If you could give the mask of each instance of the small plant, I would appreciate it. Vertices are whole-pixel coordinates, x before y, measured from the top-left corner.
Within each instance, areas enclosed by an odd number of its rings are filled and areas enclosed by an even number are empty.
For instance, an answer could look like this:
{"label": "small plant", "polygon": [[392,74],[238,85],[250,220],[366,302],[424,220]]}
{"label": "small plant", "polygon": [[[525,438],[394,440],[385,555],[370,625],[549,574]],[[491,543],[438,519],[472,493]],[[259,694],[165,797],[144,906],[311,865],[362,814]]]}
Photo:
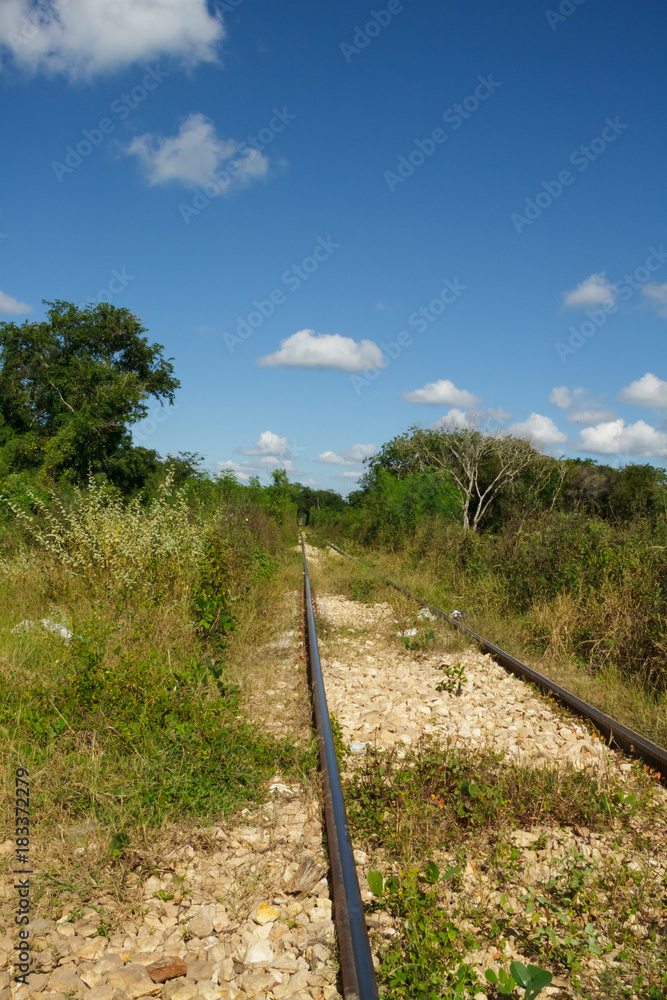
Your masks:
{"label": "small plant", "polygon": [[409,1000],[416,998],[466,997],[480,984],[473,970],[461,960],[463,955],[474,943],[470,934],[465,934],[448,918],[438,902],[437,886],[453,879],[462,872],[460,866],[452,867],[442,874],[436,864],[431,860],[422,871],[415,867],[385,880],[379,871],[373,870],[368,873],[368,883],[372,893],[399,925],[400,933],[379,954],[380,962],[379,977],[389,996]]}
{"label": "small plant", "polygon": [[441,692],[445,691],[450,692],[455,692],[456,696],[460,696],[462,692],[462,685],[467,683],[467,679],[464,667],[459,661],[455,666],[444,664],[437,668],[443,672],[444,679],[436,685],[436,691]]}
{"label": "small plant", "polygon": [[414,626],[402,631],[400,626],[396,626],[396,633],[407,651],[415,651],[426,650],[433,642],[435,638],[434,630],[420,631],[423,627],[423,622],[417,616],[414,620]]}
{"label": "small plant", "polygon": [[485,977],[490,984],[494,986],[501,995],[512,994],[518,985],[524,989],[524,1000],[534,1000],[546,986],[550,985],[553,977],[551,973],[536,966],[530,965],[526,966],[518,961],[511,962],[509,974],[500,968],[497,974],[490,970],[486,970]]}
{"label": "small plant", "polygon": [[116,858],[121,856],[124,850],[129,844],[130,841],[128,836],[123,830],[115,834],[111,839],[110,846],[112,857]]}

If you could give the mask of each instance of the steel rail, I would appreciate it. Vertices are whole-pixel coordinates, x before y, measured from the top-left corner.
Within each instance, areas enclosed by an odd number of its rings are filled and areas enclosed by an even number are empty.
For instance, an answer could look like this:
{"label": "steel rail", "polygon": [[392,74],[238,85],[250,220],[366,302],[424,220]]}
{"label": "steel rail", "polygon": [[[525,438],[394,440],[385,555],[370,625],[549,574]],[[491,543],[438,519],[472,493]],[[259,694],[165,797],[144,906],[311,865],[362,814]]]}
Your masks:
{"label": "steel rail", "polygon": [[301,536],[304,565],[304,598],[310,671],[324,792],[325,817],[330,859],[343,989],[344,1000],[379,1000],[369,940],[351,841],[320,661],[314,618],[305,544],[305,539]]}
{"label": "steel rail", "polygon": [[333,543],[327,542],[329,546],[390,586],[408,596],[469,636],[507,670],[535,684],[556,698],[575,713],[591,720],[599,731],[604,734],[609,745],[614,745],[629,755],[642,760],[657,772],[662,782],[667,784],[667,750],[646,739],[553,682],[469,628],[460,621],[391,580],[374,571]]}

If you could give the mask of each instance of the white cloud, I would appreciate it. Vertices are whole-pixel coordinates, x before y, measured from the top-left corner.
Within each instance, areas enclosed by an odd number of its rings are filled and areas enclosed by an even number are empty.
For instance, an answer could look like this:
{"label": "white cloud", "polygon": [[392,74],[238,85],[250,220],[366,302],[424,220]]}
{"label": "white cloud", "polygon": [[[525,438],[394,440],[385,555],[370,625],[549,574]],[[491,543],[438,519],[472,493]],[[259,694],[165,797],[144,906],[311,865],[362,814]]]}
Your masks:
{"label": "white cloud", "polygon": [[639,406],[658,408],[667,408],[667,382],[650,373],[646,373],[643,377],[634,381],[628,386],[621,389],[617,397],[620,401]]}
{"label": "white cloud", "polygon": [[649,283],[642,286],[642,293],[648,299],[649,303],[655,307],[659,316],[667,318],[667,283],[660,285],[653,283]]}
{"label": "white cloud", "polygon": [[652,456],[664,454],[667,447],[667,434],[641,420],[626,426],[623,418],[607,422],[581,430],[579,440],[582,450],[589,452],[608,455],[621,455]]}
{"label": "white cloud", "polygon": [[477,414],[475,411],[467,412],[459,408],[452,408],[433,425],[434,429],[441,428],[466,429],[477,425]]}
{"label": "white cloud", "polygon": [[567,440],[567,435],[558,429],[553,420],[549,417],[533,412],[525,421],[515,423],[509,427],[509,433],[515,436],[529,439],[540,445],[552,445],[561,444]]}
{"label": "white cloud", "polygon": [[259,150],[216,136],[214,124],[201,113],[192,113],[183,122],[176,136],[166,137],[148,133],[135,137],[125,151],[129,155],[136,155],[151,186],[176,182],[189,186],[215,184],[219,193],[225,193],[267,176],[269,161]]}
{"label": "white cloud", "polygon": [[304,329],[281,341],[280,350],[257,360],[257,365],[270,367],[289,366],[316,368],[332,368],[348,372],[357,372],[368,368],[383,367],[384,363],[380,347],[369,339],[356,342],[351,338],[335,334],[317,334],[311,329]]}
{"label": "white cloud", "polygon": [[33,307],[25,303],[19,301],[13,297],[1,291],[0,292],[0,314],[21,314],[31,312]]}
{"label": "white cloud", "polygon": [[334,474],[334,478],[350,478],[357,479],[360,477],[360,473],[357,469],[356,471],[351,470],[347,470],[342,472]]}
{"label": "white cloud", "polygon": [[605,272],[593,274],[582,282],[572,291],[563,293],[563,304],[565,308],[587,309],[599,305],[613,305],[615,301],[615,286],[605,278]]}
{"label": "white cloud", "polygon": [[575,409],[567,415],[566,420],[567,424],[581,424],[585,425],[592,424],[614,420],[616,417],[616,411],[610,408],[600,406],[596,408],[594,405],[587,408],[579,409]]}
{"label": "white cloud", "polygon": [[470,408],[477,406],[482,400],[468,391],[457,388],[450,379],[441,379],[436,382],[428,383],[422,388],[409,392],[402,393],[402,398],[407,401]]}
{"label": "white cloud", "polygon": [[143,65],[152,60],[169,57],[175,58],[187,68],[203,61],[216,61],[216,47],[225,35],[221,20],[209,12],[206,0],[51,0],[38,6],[33,0],[2,0],[0,7],[0,48],[10,55],[16,65],[32,73],[43,73],[50,76],[62,74],[71,79],[89,79],[99,74],[110,73],[137,62]]}
{"label": "white cloud", "polygon": [[292,457],[286,437],[281,437],[270,431],[261,432],[259,439],[254,446],[243,448],[240,447],[235,450],[241,454],[253,456],[263,456],[267,455],[280,456],[288,458]]}
{"label": "white cloud", "polygon": [[356,444],[340,453],[336,453],[332,451],[324,451],[317,456],[316,461],[324,464],[341,465],[362,465],[364,459],[368,457],[374,453],[376,449],[374,445],[370,444]]}

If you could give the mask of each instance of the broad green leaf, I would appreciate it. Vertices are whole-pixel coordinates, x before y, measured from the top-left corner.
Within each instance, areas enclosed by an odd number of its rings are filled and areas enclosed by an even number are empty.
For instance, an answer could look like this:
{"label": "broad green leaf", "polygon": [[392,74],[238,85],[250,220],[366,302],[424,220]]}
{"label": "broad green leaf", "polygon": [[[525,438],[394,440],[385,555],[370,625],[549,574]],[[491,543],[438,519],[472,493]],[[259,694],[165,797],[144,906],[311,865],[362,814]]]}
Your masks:
{"label": "broad green leaf", "polygon": [[425,871],[424,876],[426,880],[429,884],[434,884],[438,881],[440,873],[438,866],[431,860],[426,867]]}
{"label": "broad green leaf", "polygon": [[380,872],[376,870],[371,870],[368,874],[367,879],[369,887],[373,895],[380,897],[382,895],[384,883],[383,882],[383,878]]}

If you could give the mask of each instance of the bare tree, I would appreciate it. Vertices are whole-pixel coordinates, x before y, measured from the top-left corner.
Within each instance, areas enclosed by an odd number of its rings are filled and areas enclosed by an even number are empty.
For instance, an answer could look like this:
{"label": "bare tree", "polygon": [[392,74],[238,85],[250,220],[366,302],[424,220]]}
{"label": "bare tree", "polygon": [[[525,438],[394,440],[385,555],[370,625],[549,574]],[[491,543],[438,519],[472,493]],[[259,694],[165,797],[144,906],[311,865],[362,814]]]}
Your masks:
{"label": "bare tree", "polygon": [[451,429],[444,427],[438,430],[414,429],[413,438],[422,468],[434,468],[451,476],[462,491],[463,528],[476,531],[482,518],[500,492],[506,490],[522,472],[539,457],[528,441],[511,436],[499,430],[486,433],[477,428]]}

